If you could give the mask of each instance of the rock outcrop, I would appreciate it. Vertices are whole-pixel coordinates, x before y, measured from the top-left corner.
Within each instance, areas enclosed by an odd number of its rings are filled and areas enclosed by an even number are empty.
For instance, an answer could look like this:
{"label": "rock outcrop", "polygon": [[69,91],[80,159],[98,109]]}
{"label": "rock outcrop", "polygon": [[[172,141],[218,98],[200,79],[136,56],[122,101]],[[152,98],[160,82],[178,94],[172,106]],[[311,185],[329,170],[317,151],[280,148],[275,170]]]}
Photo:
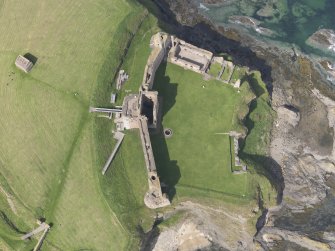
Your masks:
{"label": "rock outcrop", "polygon": [[306,41],[309,45],[322,50],[327,50],[333,52],[335,55],[335,31],[330,29],[320,29],[311,36],[309,37],[307,41]]}
{"label": "rock outcrop", "polygon": [[[284,105],[277,108],[278,123],[283,123],[286,124],[290,125],[294,127],[299,123],[300,119],[300,115],[298,110],[294,107],[288,105]],[[277,126],[281,126],[278,124],[277,124]]]}

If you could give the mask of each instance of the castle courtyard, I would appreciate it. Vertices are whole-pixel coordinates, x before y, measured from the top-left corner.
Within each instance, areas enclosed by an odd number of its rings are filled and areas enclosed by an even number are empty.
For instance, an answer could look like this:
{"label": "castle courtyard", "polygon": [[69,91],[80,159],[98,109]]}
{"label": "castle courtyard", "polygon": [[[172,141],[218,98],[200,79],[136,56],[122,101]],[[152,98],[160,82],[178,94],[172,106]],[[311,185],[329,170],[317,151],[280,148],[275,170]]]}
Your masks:
{"label": "castle courtyard", "polygon": [[159,176],[162,182],[167,184],[171,187],[176,186],[177,194],[195,188],[213,191],[219,193],[232,195],[238,197],[248,197],[248,182],[249,174],[235,175],[231,172],[231,152],[228,134],[223,134],[236,128],[234,116],[243,99],[243,93],[238,93],[236,89],[231,86],[215,80],[204,81],[202,75],[169,63],[163,63],[157,71],[153,89],[157,90],[162,100],[162,128],[172,128],[173,134],[170,138],[166,138],[163,133],[152,135],[152,144]]}

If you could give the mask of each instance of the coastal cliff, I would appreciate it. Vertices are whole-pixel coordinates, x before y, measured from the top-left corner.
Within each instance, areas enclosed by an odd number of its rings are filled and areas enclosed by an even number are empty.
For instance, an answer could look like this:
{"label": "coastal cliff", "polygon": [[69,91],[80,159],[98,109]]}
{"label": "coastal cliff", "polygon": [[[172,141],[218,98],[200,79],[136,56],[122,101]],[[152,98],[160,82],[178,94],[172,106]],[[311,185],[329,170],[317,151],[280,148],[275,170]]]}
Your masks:
{"label": "coastal cliff", "polygon": [[[335,186],[334,123],[334,105],[332,101],[335,96],[334,90],[329,84],[319,62],[300,52],[298,56],[289,49],[260,41],[239,29],[214,25],[198,13],[197,8],[192,1],[154,1],[159,10],[161,20],[169,20],[170,28],[182,38],[214,52],[226,52],[233,56],[234,60],[241,65],[247,65],[252,69],[261,71],[263,78],[272,97],[272,107],[278,114],[271,133],[271,142],[269,146],[269,160],[265,167],[276,181],[278,186],[278,206],[263,209],[264,214],[257,224],[258,232],[255,236],[254,241],[251,245],[250,238],[241,240],[241,245],[236,247],[227,240],[224,247],[228,249],[270,249],[277,247],[306,248],[313,250],[328,250],[335,248],[333,231],[335,226],[330,219],[335,215],[331,207],[335,204],[334,193]],[[226,229],[221,229],[225,235]]]}

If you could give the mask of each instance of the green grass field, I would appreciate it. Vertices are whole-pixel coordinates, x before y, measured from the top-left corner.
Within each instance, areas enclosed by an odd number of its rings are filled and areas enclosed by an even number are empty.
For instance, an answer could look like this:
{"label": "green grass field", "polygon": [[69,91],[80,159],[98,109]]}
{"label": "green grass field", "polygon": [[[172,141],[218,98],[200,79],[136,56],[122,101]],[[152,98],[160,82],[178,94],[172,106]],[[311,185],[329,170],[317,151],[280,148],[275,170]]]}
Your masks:
{"label": "green grass field", "polygon": [[[26,2],[5,1],[0,4],[1,37],[0,42],[0,139],[0,175],[1,187],[11,196],[15,209],[11,208],[4,194],[0,192],[0,250],[28,250],[33,248],[36,239],[24,242],[19,240],[19,236],[37,226],[35,222],[38,217],[45,217],[53,226],[44,243],[43,250],[77,250],[81,249],[108,250],[121,250],[131,247],[134,237],[120,219],[127,217],[127,209],[123,209],[124,216],[110,205],[120,202],[109,200],[118,191],[116,187],[107,187],[101,179],[101,159],[107,156],[102,154],[101,146],[95,148],[97,141],[96,132],[97,122],[88,112],[90,104],[105,104],[110,94],[108,89],[128,43],[147,15],[146,10],[131,1],[108,1],[104,0],[88,1],[33,1]],[[30,74],[24,74],[14,67],[16,55],[30,53],[38,60]],[[139,173],[127,173],[131,177],[145,175],[145,167],[135,160],[126,164],[139,165]],[[143,198],[136,195],[133,210],[145,211],[141,208]],[[138,149],[138,144],[130,148],[121,150],[123,156],[128,156],[131,149]],[[106,138],[112,148],[113,140],[109,129]],[[141,185],[136,182],[127,187],[129,194],[133,194],[129,187],[137,188]],[[138,191],[142,197],[146,187],[141,184],[142,189]],[[148,39],[143,33],[138,39]],[[114,180],[110,173],[105,179]],[[138,76],[143,69],[134,69],[131,73],[138,70]],[[150,23],[145,26],[145,32],[149,29]],[[129,136],[129,141],[139,136]],[[152,224],[149,219],[144,224]]]}
{"label": "green grass field", "polygon": [[229,136],[223,134],[235,129],[234,116],[242,102],[243,94],[239,93],[234,88],[219,81],[204,81],[201,75],[190,71],[186,71],[182,68],[169,63],[161,66],[156,75],[154,88],[158,90],[163,99],[163,127],[173,129],[173,137],[166,139],[160,135],[153,136],[152,141],[157,167],[162,180],[172,186],[176,185],[177,193],[179,187],[193,188],[207,190],[244,197],[251,196],[248,186],[248,175],[232,175],[231,170],[231,160]]}
{"label": "green grass field", "polygon": [[[158,29],[156,19],[143,8],[131,0],[43,1],[32,0],[28,2],[0,1],[0,56],[0,184],[5,193],[0,190],[0,250],[31,250],[38,240],[20,241],[19,236],[37,226],[36,219],[43,216],[52,226],[43,245],[43,250],[133,250],[138,248],[141,236],[153,225],[155,213],[144,206],[143,197],[147,189],[146,170],[138,132],[129,130],[116,157],[105,176],[101,176],[101,169],[116,143],[112,136],[113,122],[88,113],[89,106],[110,106],[110,95],[114,90],[113,79],[119,67],[131,75],[123,90],[118,93],[118,105],[128,92],[137,92],[143,77],[144,65],[150,52],[149,43],[151,37]],[[163,181],[176,187],[178,197],[193,198],[199,196],[230,200],[231,198],[246,199],[253,195],[250,187],[260,180],[254,175],[233,176],[230,171],[229,141],[227,135],[215,134],[234,129],[242,132],[246,130],[240,120],[248,113],[248,105],[252,96],[247,84],[242,86],[239,94],[232,87],[217,81],[204,82],[201,76],[172,65],[160,67],[156,78],[163,81],[157,86],[163,98],[164,126],[173,128],[174,136],[167,140],[156,135],[152,138],[158,169]],[[13,64],[18,54],[31,53],[37,60],[33,70],[28,74],[21,73]],[[245,143],[245,150],[251,153],[253,141],[257,143],[257,134],[263,128],[257,120],[260,106],[267,110],[267,96],[263,98],[248,119],[257,123],[255,133],[249,136],[251,144]],[[259,152],[266,146],[260,145]]]}

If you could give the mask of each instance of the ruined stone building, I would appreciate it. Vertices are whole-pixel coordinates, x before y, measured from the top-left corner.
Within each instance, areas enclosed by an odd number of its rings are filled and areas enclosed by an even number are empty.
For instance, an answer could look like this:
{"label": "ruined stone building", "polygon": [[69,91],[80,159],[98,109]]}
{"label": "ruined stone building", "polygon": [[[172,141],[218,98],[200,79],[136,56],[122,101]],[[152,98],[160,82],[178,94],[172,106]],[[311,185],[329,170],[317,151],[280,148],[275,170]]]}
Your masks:
{"label": "ruined stone building", "polygon": [[147,170],[149,190],[144,197],[145,204],[150,208],[156,208],[165,206],[170,204],[170,202],[165,194],[162,193],[160,181],[158,176],[154,157],[150,139],[149,128],[157,128],[159,123],[158,118],[159,105],[158,98],[158,92],[154,91],[151,91],[156,71],[163,60],[166,54],[167,49],[170,44],[169,36],[166,34],[158,33],[152,37],[150,44],[152,50],[145,67],[143,82],[142,83],[138,94],[131,94],[125,97],[123,103],[121,113],[116,114],[114,121],[116,125],[117,130],[139,129],[143,152]]}
{"label": "ruined stone building", "polygon": [[160,181],[158,176],[154,157],[150,139],[149,128],[157,128],[158,124],[157,118],[158,116],[158,92],[152,91],[142,91],[138,94],[132,94],[125,97],[122,106],[122,113],[117,114],[114,120],[118,131],[129,129],[139,129],[143,152],[147,170],[149,190],[146,194],[144,200],[145,204],[150,208],[156,208],[165,206],[170,204],[168,198],[162,193]]}
{"label": "ruined stone building", "polygon": [[23,56],[21,55],[19,55],[16,59],[15,64],[17,68],[18,66],[18,68],[26,73],[27,73],[32,69],[33,65],[33,63]]}
{"label": "ruined stone building", "polygon": [[173,36],[171,36],[172,47],[169,52],[168,58],[169,62],[176,64],[184,68],[203,74],[205,73],[213,57],[213,53],[190,44]]}
{"label": "ruined stone building", "polygon": [[[141,141],[147,172],[149,189],[144,198],[145,204],[150,208],[156,208],[165,206],[170,204],[170,202],[165,194],[162,193],[160,180],[158,176],[149,133],[149,128],[156,129],[161,125],[158,116],[159,108],[158,91],[152,91],[156,71],[164,59],[172,63],[199,73],[205,74],[209,66],[213,60],[220,62],[221,58],[217,58],[213,59],[213,55],[211,52],[198,48],[179,39],[165,33],[157,33],[152,37],[150,42],[151,52],[146,64],[142,83],[139,89],[139,93],[127,95],[123,101],[122,108],[115,108],[111,109],[105,108],[90,108],[90,112],[105,112],[110,113],[110,119],[113,112],[117,131],[121,131],[131,129],[138,129],[140,134]],[[109,164],[112,160],[117,149],[116,147],[103,169],[103,174],[107,169]],[[122,134],[118,142],[117,147],[121,144],[123,138]]]}
{"label": "ruined stone building", "polygon": [[153,84],[156,71],[166,55],[168,50],[171,45],[171,39],[169,35],[164,33],[158,33],[151,37],[150,46],[152,50],[147,61],[147,63],[145,67],[143,79],[141,87],[141,90],[146,91],[152,89]]}

